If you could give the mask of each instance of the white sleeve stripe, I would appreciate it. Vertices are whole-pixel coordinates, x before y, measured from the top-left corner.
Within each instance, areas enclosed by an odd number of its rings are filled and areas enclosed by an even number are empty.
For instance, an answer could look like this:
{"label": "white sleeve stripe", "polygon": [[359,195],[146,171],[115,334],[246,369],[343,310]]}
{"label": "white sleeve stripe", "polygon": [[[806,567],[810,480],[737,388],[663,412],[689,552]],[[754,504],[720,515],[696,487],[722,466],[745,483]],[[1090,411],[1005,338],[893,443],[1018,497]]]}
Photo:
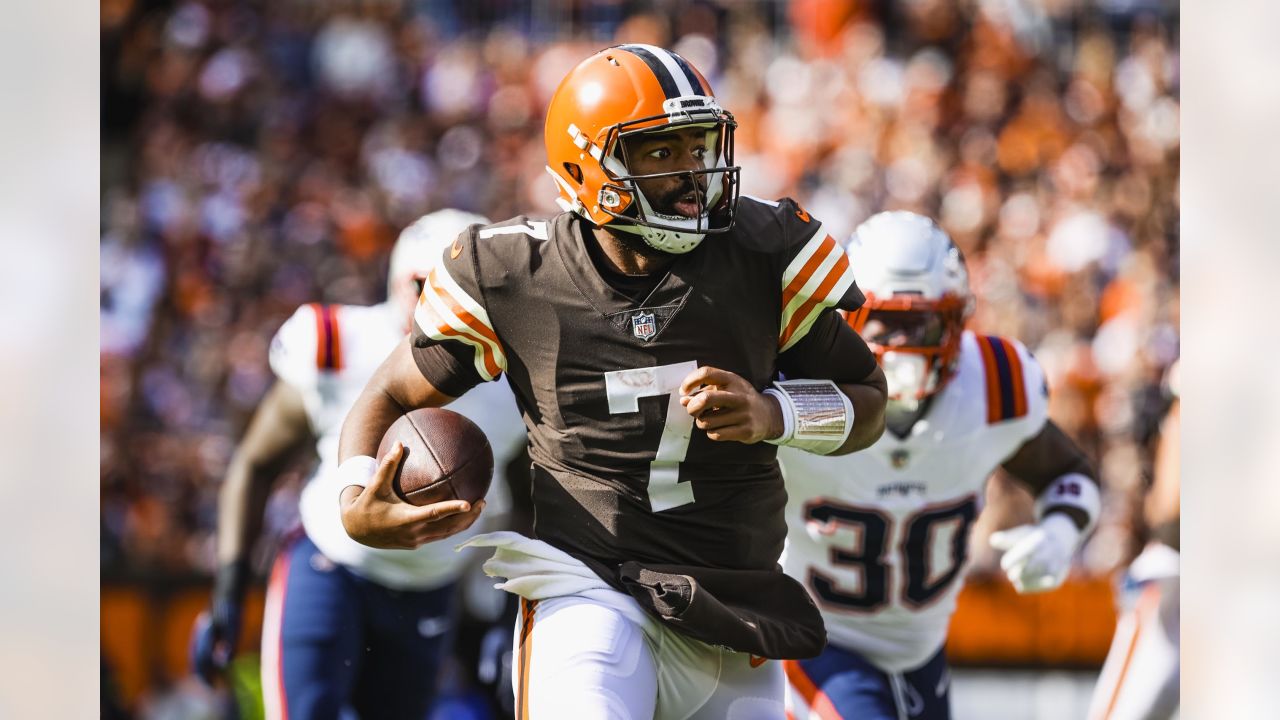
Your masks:
{"label": "white sleeve stripe", "polygon": [[787,288],[800,272],[809,259],[818,251],[827,236],[823,224],[818,224],[815,233],[783,272],[782,283],[783,289]]}
{"label": "white sleeve stripe", "polygon": [[[788,349],[805,336],[822,311],[836,303],[854,282],[853,273],[844,273],[824,298],[813,306],[791,336],[785,340],[780,352]],[[783,328],[788,327],[785,322]]]}
{"label": "white sleeve stripe", "polygon": [[[843,256],[843,252],[837,244],[825,256],[814,270],[798,289],[783,309],[783,328],[788,325],[792,316],[817,292],[821,284],[827,280],[829,274]],[[844,274],[851,277],[851,273]]]}
{"label": "white sleeve stripe", "polygon": [[505,357],[499,348],[496,352],[492,343],[478,334],[444,307],[437,296],[425,290],[414,315],[416,323],[426,335],[437,341],[455,340],[465,343],[475,348],[474,364],[480,375],[486,380],[493,380],[499,373],[491,371],[490,362],[498,371],[505,370]]}
{"label": "white sleeve stripe", "polygon": [[[439,281],[441,286],[452,298],[456,302],[468,313],[479,321],[492,332],[493,326],[486,311],[482,305],[476,301],[457,284],[450,275],[443,262],[439,262],[433,269],[433,274]],[[441,248],[442,255],[445,248]]]}

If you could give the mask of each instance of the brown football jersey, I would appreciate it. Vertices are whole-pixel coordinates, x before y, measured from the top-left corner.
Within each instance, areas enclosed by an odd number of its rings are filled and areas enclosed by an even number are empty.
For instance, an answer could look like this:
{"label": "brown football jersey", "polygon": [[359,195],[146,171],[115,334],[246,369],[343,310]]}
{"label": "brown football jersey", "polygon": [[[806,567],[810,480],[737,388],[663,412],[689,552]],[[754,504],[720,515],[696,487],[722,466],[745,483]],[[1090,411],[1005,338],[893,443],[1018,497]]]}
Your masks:
{"label": "brown football jersey", "polygon": [[762,390],[780,375],[858,382],[873,370],[875,359],[833,308],[856,309],[863,301],[841,246],[790,199],[775,203],[743,197],[731,232],[706,237],[692,252],[679,256],[649,293],[635,300],[607,283],[586,249],[591,226],[570,212],[542,222],[521,217],[497,225],[473,227],[456,239],[428,278],[415,315],[414,354],[426,378],[446,393],[459,394],[475,383],[507,375],[527,425],[534,472],[532,492],[537,537],[583,560],[616,587],[619,566],[629,561],[734,570],[774,570],[783,546],[785,493],[773,445],[710,441],[679,403],[678,386],[696,367],[709,365],[734,372]]}

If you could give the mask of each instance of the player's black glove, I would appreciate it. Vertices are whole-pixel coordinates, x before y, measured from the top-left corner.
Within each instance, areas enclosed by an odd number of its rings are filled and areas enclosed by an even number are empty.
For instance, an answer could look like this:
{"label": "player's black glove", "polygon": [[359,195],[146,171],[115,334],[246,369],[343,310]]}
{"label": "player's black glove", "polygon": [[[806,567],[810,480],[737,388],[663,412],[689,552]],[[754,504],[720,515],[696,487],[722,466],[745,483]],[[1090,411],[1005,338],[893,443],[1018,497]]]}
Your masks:
{"label": "player's black glove", "polygon": [[194,630],[191,647],[191,660],[193,671],[207,684],[212,685],[217,677],[226,669],[235,653],[241,626],[244,597],[250,574],[248,560],[241,560],[221,567],[216,575],[210,609],[198,616]]}

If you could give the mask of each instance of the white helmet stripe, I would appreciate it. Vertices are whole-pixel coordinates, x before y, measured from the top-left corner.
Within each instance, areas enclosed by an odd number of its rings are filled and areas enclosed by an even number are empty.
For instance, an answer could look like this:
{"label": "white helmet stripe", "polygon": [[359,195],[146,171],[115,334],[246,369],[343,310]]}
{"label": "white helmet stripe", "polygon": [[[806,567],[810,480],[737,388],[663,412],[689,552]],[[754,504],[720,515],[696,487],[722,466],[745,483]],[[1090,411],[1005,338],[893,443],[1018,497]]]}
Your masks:
{"label": "white helmet stripe", "polygon": [[629,49],[638,49],[649,53],[656,58],[675,84],[678,91],[678,96],[702,95],[701,88],[696,88],[692,85],[677,61],[669,51],[655,46],[644,44],[630,44],[622,47]]}

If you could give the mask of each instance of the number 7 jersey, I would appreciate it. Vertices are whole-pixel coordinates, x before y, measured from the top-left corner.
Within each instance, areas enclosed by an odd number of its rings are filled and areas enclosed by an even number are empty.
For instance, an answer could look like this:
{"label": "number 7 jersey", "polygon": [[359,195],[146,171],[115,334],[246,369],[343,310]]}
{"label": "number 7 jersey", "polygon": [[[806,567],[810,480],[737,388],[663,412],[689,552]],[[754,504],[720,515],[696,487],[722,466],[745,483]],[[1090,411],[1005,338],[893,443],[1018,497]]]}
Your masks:
{"label": "number 7 jersey", "polygon": [[1043,374],[1031,355],[1016,341],[964,332],[956,372],[906,438],[899,438],[887,430],[877,443],[862,452],[826,458],[784,448],[779,455],[786,480],[788,537],[783,569],[806,586],[822,613],[831,643],[862,654],[887,673],[917,669],[942,646],[964,576],[971,527],[980,509],[986,481],[998,466],[1043,429],[1048,414]]}
{"label": "number 7 jersey", "polygon": [[[580,559],[611,583],[621,562],[680,564],[708,568],[773,570],[783,547],[785,497],[773,445],[710,441],[679,403],[679,383],[696,368],[709,365],[736,373],[760,390],[782,369],[823,372],[828,357],[804,338],[849,331],[831,307],[857,308],[863,302],[843,251],[818,223],[789,201],[774,203],[742,198],[734,230],[708,238],[689,254],[679,255],[653,287],[628,296],[607,283],[590,254],[587,225],[569,212],[544,222],[522,218],[466,232],[449,247],[427,281],[415,317],[414,354],[426,378],[449,395],[505,373],[516,395],[529,435],[536,537]],[[859,373],[854,361],[833,371]],[[858,380],[872,369],[870,352]]]}

